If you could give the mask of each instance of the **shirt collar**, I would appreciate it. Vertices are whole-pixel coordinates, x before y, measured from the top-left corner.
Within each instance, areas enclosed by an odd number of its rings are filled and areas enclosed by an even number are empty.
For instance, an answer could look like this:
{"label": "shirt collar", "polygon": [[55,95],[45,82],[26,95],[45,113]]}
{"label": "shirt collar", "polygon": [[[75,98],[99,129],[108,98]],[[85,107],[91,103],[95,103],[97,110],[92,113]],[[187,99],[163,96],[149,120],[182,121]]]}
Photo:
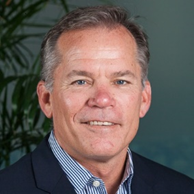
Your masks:
{"label": "shirt collar", "polygon": [[[52,130],[50,134],[49,140],[48,140],[52,151],[57,160],[58,160],[59,164],[64,172],[65,172],[67,177],[71,183],[78,192],[82,190],[91,179],[91,178],[95,177],[91,173],[75,160],[66,152],[61,147],[58,143],[54,135],[54,134]],[[127,182],[130,184],[134,171],[133,173],[133,168],[132,155],[130,149],[128,149],[128,156],[126,162],[126,164],[123,177],[122,180],[121,185]]]}

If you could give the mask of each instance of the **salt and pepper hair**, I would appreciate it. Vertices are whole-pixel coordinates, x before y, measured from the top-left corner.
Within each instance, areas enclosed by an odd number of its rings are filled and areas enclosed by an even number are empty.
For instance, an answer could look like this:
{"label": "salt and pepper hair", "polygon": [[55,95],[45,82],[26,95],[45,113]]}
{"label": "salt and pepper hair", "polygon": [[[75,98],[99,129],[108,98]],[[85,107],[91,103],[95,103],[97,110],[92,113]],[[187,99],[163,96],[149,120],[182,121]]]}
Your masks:
{"label": "salt and pepper hair", "polygon": [[123,25],[133,36],[136,42],[137,46],[137,60],[141,68],[142,83],[144,86],[144,81],[147,80],[148,71],[149,55],[150,57],[148,45],[147,36],[139,25],[135,21],[135,19],[129,16],[125,10],[119,7],[111,6],[97,6],[95,7],[91,7],[79,8],[69,13],[62,18],[46,35],[43,41],[41,49],[41,63],[42,65],[41,78],[45,83],[46,88],[50,91],[52,91],[54,80],[53,75],[56,68],[60,63],[61,57],[57,49],[57,41],[62,34],[69,31],[76,30],[81,30],[91,28],[101,27],[105,27],[109,29],[113,29]]}

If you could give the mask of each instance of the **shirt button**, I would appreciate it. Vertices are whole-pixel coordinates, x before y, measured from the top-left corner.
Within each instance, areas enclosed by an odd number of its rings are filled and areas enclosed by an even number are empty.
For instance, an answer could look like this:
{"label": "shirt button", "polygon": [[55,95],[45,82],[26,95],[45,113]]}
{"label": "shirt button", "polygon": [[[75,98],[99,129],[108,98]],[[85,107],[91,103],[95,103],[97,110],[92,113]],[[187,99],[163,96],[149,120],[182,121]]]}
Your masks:
{"label": "shirt button", "polygon": [[96,180],[96,181],[93,182],[93,186],[95,187],[99,187],[100,186],[100,182]]}

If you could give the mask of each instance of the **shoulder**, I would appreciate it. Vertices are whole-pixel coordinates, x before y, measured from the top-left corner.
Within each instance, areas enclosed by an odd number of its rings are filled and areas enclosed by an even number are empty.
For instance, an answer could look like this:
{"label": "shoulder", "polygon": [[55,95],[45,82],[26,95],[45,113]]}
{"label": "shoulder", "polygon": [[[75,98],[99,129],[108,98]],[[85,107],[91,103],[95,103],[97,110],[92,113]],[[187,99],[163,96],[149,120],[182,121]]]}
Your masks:
{"label": "shoulder", "polygon": [[132,155],[134,164],[134,172],[137,174],[134,176],[138,176],[148,184],[155,190],[159,193],[177,193],[175,194],[181,193],[179,194],[185,193],[189,194],[194,193],[194,180],[185,175],[162,165],[153,161],[133,152],[132,151]]}
{"label": "shoulder", "polygon": [[3,181],[1,179],[3,178],[1,177],[6,177],[10,175],[10,171],[11,173],[11,177],[14,174],[21,174],[23,173],[20,173],[24,171],[25,173],[27,168],[28,170],[31,162],[31,154],[28,154],[26,155],[19,160],[14,164],[0,171],[0,181]]}
{"label": "shoulder", "polygon": [[[48,146],[46,146],[47,138],[45,138],[42,143],[31,153],[28,154],[24,156],[14,164],[0,171],[0,192],[1,194],[5,194],[10,193],[8,194],[23,193],[38,193],[36,194],[42,193],[41,191],[37,189],[37,188],[34,171],[33,159],[33,155],[35,154],[39,156],[40,154],[41,156],[41,152],[46,152],[46,150]],[[37,166],[39,166],[39,170],[43,167],[39,165],[40,161],[36,161]],[[42,144],[45,144],[45,146],[43,145]]]}
{"label": "shoulder", "polygon": [[21,187],[29,189],[33,187],[33,185],[35,185],[32,171],[31,158],[31,154],[28,154],[22,158],[17,162],[9,167],[4,169],[0,171],[0,193],[5,194],[3,193],[8,193],[13,194],[11,193],[16,193],[17,189]]}

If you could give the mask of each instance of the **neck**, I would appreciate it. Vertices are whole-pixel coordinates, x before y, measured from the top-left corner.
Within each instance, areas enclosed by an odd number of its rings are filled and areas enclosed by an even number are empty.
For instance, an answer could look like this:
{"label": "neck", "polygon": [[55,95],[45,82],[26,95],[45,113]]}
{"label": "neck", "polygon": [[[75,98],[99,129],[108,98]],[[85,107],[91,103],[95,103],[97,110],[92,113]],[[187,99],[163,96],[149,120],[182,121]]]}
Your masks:
{"label": "neck", "polygon": [[121,153],[117,158],[111,159],[107,161],[98,161],[96,160],[92,161],[88,161],[84,162],[83,160],[78,162],[87,169],[95,176],[101,179],[102,179],[105,184],[106,189],[108,194],[114,194],[117,192],[118,188],[121,183],[123,176],[125,168],[126,158],[127,154],[125,149],[125,152]]}

